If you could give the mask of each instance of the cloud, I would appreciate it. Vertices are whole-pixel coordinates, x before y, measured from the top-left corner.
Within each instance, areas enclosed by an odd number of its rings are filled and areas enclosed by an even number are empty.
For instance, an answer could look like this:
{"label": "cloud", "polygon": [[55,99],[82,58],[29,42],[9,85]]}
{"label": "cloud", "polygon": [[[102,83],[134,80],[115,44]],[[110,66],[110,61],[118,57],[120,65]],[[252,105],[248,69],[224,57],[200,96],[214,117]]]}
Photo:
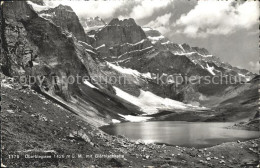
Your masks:
{"label": "cloud", "polygon": [[260,70],[260,64],[257,60],[257,62],[250,61],[249,64],[249,65],[251,69],[249,70],[252,70],[254,72],[259,72]]}
{"label": "cloud", "polygon": [[81,16],[89,17],[93,17],[100,16],[100,17],[105,19],[113,16],[116,11],[126,3],[125,1],[119,1],[115,0],[111,1],[96,1],[92,0],[88,1],[78,1],[64,0],[60,1],[56,0],[53,1],[45,0],[45,3],[50,5],[51,4],[53,5],[51,6],[56,6],[60,4],[71,6],[78,16],[83,17]]}
{"label": "cloud", "polygon": [[250,29],[254,25],[258,23],[259,11],[258,2],[251,1],[247,1],[241,4],[237,3],[233,1],[213,1],[207,0],[209,1],[198,1],[198,4],[191,11],[186,14],[184,14],[172,25],[177,28],[177,33],[181,33],[185,34],[190,37],[206,37],[209,35],[225,35],[233,33],[240,29]]}
{"label": "cloud", "polygon": [[132,11],[129,16],[138,20],[141,19],[143,19],[152,16],[154,13],[155,12],[159,10],[167,7],[173,0],[145,0],[141,1],[139,0],[139,3],[135,6],[133,7]]}
{"label": "cloud", "polygon": [[169,27],[170,25],[170,19],[172,15],[171,13],[167,13],[167,14],[157,17],[156,19],[150,22],[146,25],[144,26],[146,27],[150,27],[157,30],[161,33],[164,34],[170,31]]}
{"label": "cloud", "polygon": [[144,19],[150,17],[156,12],[167,7],[168,5],[172,5],[173,0],[161,0],[163,1],[155,0],[136,0],[132,1],[110,0],[106,1],[100,0],[91,0],[87,1],[83,0],[76,1],[66,0],[44,0],[45,4],[51,7],[54,7],[59,5],[60,4],[71,6],[72,8],[76,13],[79,17],[93,17],[98,16],[104,19],[105,19],[117,16],[121,19],[127,18],[131,17],[137,20]]}

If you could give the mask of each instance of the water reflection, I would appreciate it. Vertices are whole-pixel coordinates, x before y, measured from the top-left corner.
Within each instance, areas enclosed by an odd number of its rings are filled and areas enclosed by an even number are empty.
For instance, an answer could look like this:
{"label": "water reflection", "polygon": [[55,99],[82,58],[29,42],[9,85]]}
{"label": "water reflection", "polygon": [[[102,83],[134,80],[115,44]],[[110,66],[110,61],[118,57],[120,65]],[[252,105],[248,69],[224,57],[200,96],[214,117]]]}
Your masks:
{"label": "water reflection", "polygon": [[124,123],[113,125],[105,126],[100,129],[110,134],[115,135],[123,135],[131,139],[135,140],[140,139],[150,142],[165,143],[173,145],[192,147],[206,147],[216,145],[225,142],[240,140],[245,140],[259,137],[260,133],[256,131],[237,130],[231,129],[226,129],[225,127],[233,125],[233,123],[209,123],[197,122],[193,123],[189,122],[163,121],[157,121],[153,122],[149,122],[129,123]]}

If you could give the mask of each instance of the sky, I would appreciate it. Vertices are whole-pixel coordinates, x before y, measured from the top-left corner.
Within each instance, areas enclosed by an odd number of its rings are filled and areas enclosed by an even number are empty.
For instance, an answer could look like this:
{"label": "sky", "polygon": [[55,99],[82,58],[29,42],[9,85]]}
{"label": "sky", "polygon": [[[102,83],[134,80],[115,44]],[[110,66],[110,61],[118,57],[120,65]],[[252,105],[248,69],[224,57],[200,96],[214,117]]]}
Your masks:
{"label": "sky", "polygon": [[71,6],[79,17],[94,17],[99,16],[107,22],[114,18],[124,19],[127,18],[134,18],[137,24],[146,27],[151,27],[159,31],[173,42],[178,43],[186,43],[192,46],[202,47],[208,49],[210,53],[220,58],[222,61],[227,62],[234,66],[247,69],[258,74],[260,68],[259,61],[259,51],[258,47],[259,41],[259,32],[258,28],[259,20],[259,2],[255,1],[236,1],[230,0],[226,1],[208,0],[189,0],[117,0],[75,1],[57,0],[55,1],[46,1],[50,5],[56,5],[60,3]]}

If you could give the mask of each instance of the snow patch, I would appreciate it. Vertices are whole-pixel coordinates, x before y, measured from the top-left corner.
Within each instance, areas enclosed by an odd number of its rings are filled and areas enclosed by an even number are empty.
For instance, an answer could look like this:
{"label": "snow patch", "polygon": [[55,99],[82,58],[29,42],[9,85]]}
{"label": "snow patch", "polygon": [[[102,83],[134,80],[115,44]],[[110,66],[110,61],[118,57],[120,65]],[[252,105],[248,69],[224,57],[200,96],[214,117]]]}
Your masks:
{"label": "snow patch", "polygon": [[200,94],[199,99],[199,100],[206,101],[204,100],[208,100],[210,99],[206,96],[202,94]]}
{"label": "snow patch", "polygon": [[150,40],[151,40],[151,43],[154,44],[159,41],[165,38],[162,34],[161,36],[152,37],[150,36],[146,37]]}
{"label": "snow patch", "polygon": [[153,30],[152,28],[148,27],[142,27],[143,31],[146,31],[144,32],[148,31]]}
{"label": "snow patch", "polygon": [[181,44],[179,44],[179,46],[182,50],[184,53],[185,51]]}
{"label": "snow patch", "polygon": [[87,35],[90,37],[95,39],[95,35]]}
{"label": "snow patch", "polygon": [[34,61],[32,61],[34,67],[35,66],[40,64]]}
{"label": "snow patch", "polygon": [[151,73],[149,72],[145,73],[143,73],[142,76],[146,78],[152,79]]}
{"label": "snow patch", "polygon": [[147,121],[147,120],[152,118],[152,117],[138,116],[126,115],[124,115],[118,114],[126,120],[132,122],[140,122]]}
{"label": "snow patch", "polygon": [[124,74],[128,74],[138,76],[141,74],[136,70],[135,70],[128,68],[124,68],[120,66],[117,66],[108,62],[107,61],[107,65],[111,68],[119,72]]}
{"label": "snow patch", "polygon": [[97,55],[96,53],[91,50],[87,49],[85,49],[86,51],[94,54]]}
{"label": "snow patch", "polygon": [[101,48],[106,46],[107,45],[103,44],[102,45],[96,48],[96,50],[100,49]]}
{"label": "snow patch", "polygon": [[128,68],[124,68],[120,66],[118,66],[108,62],[106,62],[108,67],[113,69],[120,73],[125,74],[131,75],[139,77],[150,78],[151,74],[148,72],[149,73],[144,73],[144,74],[139,72],[136,70],[135,70]]}
{"label": "snow patch", "polygon": [[98,89],[98,88],[89,82],[90,81],[84,80],[84,84],[85,84],[92,88]]}
{"label": "snow patch", "polygon": [[148,91],[146,91],[140,90],[141,93],[140,93],[139,97],[136,97],[128,93],[127,93],[120,89],[114,86],[113,86],[116,91],[116,95],[129,102],[141,108],[140,109],[140,110],[148,114],[154,114],[159,112],[159,110],[166,110],[181,109],[185,109],[189,107],[188,105],[184,104],[184,103],[169,99],[170,98],[163,98],[156,95]]}
{"label": "snow patch", "polygon": [[153,36],[148,36],[147,38],[153,41],[158,41],[165,38],[162,34],[161,36],[151,37]]}
{"label": "snow patch", "polygon": [[163,44],[161,45],[171,44],[173,42],[168,41],[160,44]]}
{"label": "snow patch", "polygon": [[204,57],[213,57],[213,55],[204,55],[197,53],[200,55]]}
{"label": "snow patch", "polygon": [[91,45],[85,42],[81,41],[78,42],[81,43],[91,48],[93,48]]}
{"label": "snow patch", "polygon": [[120,46],[129,45],[134,46],[142,43],[146,40],[144,39],[136,43],[125,43]]}
{"label": "snow patch", "polygon": [[116,119],[112,119],[112,123],[120,123],[122,122]]}
{"label": "snow patch", "polygon": [[214,70],[214,66],[210,67],[207,63],[207,68],[206,69],[213,75],[217,75],[212,71]]}
{"label": "snow patch", "polygon": [[44,13],[38,15],[41,17],[53,17],[53,15]]}
{"label": "snow patch", "polygon": [[197,54],[202,57],[211,57],[214,55],[203,55],[197,52],[185,52],[185,51],[181,45],[179,45],[184,52],[180,53],[179,52],[175,52],[174,54],[183,55],[190,56],[194,54]]}
{"label": "snow patch", "polygon": [[28,4],[31,5],[36,12],[40,12],[44,10],[48,10],[49,9],[53,7],[48,6],[44,5],[46,6],[42,6],[34,3],[30,1],[27,1]]}
{"label": "snow patch", "polygon": [[238,73],[239,76],[246,77],[244,74]]}
{"label": "snow patch", "polygon": [[145,40],[144,39],[134,44],[131,45],[137,45],[143,43]]}

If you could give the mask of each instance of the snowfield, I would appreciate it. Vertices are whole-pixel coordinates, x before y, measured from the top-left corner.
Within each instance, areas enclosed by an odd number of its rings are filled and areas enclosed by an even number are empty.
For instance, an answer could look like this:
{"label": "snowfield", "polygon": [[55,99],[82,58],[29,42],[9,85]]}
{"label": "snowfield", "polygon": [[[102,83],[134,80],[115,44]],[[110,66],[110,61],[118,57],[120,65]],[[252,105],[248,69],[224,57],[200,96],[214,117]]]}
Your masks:
{"label": "snowfield", "polygon": [[117,123],[121,123],[122,122],[116,119],[112,119],[112,123],[115,123],[113,124]]}
{"label": "snowfield", "polygon": [[143,122],[148,120],[152,118],[152,117],[139,116],[125,115],[124,115],[118,114],[126,120],[132,122]]}
{"label": "snowfield", "polygon": [[125,100],[141,108],[139,109],[147,114],[154,114],[159,112],[159,110],[186,110],[194,108],[200,108],[195,106],[194,106],[182,103],[182,102],[177,101],[167,98],[163,98],[156,95],[148,91],[146,91],[140,90],[141,94],[137,97],[136,97],[114,86],[113,86],[116,91],[116,95]]}
{"label": "snowfield", "polygon": [[146,31],[144,32],[148,31],[153,30],[152,28],[148,27],[142,27],[143,31]]}

